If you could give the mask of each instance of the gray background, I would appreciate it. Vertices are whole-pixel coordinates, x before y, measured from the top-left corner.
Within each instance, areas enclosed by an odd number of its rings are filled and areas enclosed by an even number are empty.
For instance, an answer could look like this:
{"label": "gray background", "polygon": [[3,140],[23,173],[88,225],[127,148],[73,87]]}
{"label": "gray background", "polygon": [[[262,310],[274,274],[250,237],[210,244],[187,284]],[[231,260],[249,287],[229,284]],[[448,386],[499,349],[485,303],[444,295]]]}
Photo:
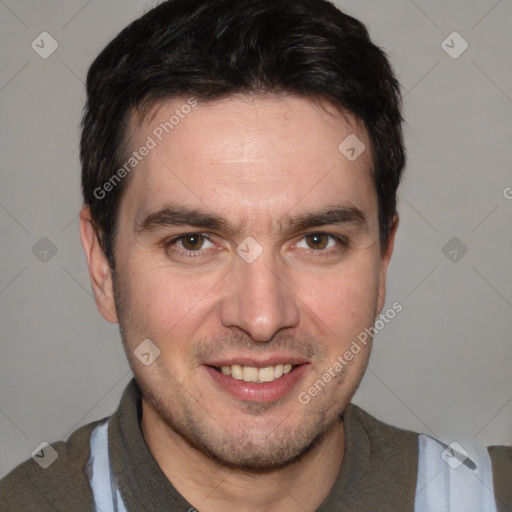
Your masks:
{"label": "gray background", "polygon": [[[512,0],[447,1],[373,0],[337,1],[338,6],[366,23],[375,42],[387,50],[401,82],[405,96],[406,138],[409,161],[398,204],[401,220],[395,254],[390,269],[387,306],[400,301],[404,310],[378,334],[369,369],[355,401],[382,419],[402,427],[434,434],[449,442],[492,444],[512,443],[512,270],[512,199],[512,180],[510,146],[512,139]],[[85,261],[79,240],[77,215],[80,207],[78,140],[86,71],[93,59],[122,27],[156,3],[139,0],[0,0],[0,32],[2,63],[0,74],[1,144],[0,228],[2,233],[0,279],[0,321],[2,346],[0,364],[0,477],[29,455],[42,442],[66,438],[77,427],[112,413],[131,375],[116,328],[102,320],[92,300]],[[469,48],[455,60],[440,45],[455,30],[469,43]],[[30,45],[45,30],[58,42],[58,49],[45,60]],[[462,48],[458,39],[447,39],[452,52]],[[46,236],[58,250],[54,256],[47,241],[38,242]],[[452,237],[459,239],[443,250]]]}

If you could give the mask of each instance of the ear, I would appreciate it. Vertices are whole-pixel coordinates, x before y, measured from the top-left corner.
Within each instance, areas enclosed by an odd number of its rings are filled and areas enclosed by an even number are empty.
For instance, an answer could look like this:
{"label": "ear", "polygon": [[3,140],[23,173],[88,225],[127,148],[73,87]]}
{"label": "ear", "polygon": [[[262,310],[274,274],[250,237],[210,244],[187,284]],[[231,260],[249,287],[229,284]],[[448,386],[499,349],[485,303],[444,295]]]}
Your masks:
{"label": "ear", "polygon": [[112,277],[111,270],[107,259],[100,244],[95,227],[95,224],[88,206],[85,206],[80,213],[80,232],[82,244],[85,252],[91,284],[97,307],[102,316],[109,322],[114,323],[118,323],[117,314],[115,304]]}
{"label": "ear", "polygon": [[384,306],[386,294],[386,283],[387,269],[393,252],[395,237],[399,222],[398,214],[395,214],[392,220],[389,231],[388,245],[381,255],[381,264],[379,276],[379,283],[378,302],[376,316],[380,314]]}

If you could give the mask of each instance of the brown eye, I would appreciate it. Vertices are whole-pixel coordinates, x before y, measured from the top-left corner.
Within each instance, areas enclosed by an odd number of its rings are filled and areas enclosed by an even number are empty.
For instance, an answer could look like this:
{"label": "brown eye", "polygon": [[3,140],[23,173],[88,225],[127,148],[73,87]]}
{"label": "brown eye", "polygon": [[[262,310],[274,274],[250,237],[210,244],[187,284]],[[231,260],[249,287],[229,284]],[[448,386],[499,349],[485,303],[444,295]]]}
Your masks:
{"label": "brown eye", "polygon": [[310,249],[319,250],[323,250],[328,246],[330,237],[329,235],[320,233],[316,234],[315,233],[306,236],[305,238],[307,244]]}
{"label": "brown eye", "polygon": [[205,238],[202,234],[189,234],[187,235],[183,235],[180,240],[183,248],[187,250],[193,251],[200,250],[204,244]]}

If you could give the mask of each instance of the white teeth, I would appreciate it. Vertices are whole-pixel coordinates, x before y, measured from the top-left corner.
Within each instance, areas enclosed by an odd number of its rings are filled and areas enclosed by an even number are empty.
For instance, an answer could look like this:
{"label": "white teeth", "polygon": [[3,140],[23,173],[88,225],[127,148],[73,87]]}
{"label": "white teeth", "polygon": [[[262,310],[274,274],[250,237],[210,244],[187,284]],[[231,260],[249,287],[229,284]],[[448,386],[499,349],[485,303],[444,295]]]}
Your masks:
{"label": "white teeth", "polygon": [[235,364],[228,366],[222,366],[220,369],[223,374],[227,376],[230,376],[237,380],[242,380],[246,382],[256,382],[260,383],[267,382],[271,382],[280,378],[291,371],[294,365],[287,363],[289,364],[278,364],[274,366],[269,366],[262,368],[252,367]]}
{"label": "white teeth", "polygon": [[243,369],[243,380],[246,382],[255,382],[257,381],[259,376],[258,373],[258,368],[244,366]]}
{"label": "white teeth", "polygon": [[237,380],[242,380],[243,378],[242,368],[240,365],[235,364],[231,365],[231,376]]}
{"label": "white teeth", "polygon": [[259,380],[262,382],[272,382],[274,379],[274,369],[273,365],[268,367],[259,369]]}
{"label": "white teeth", "polygon": [[276,379],[280,378],[283,374],[283,364],[279,364],[274,367],[274,375],[275,379]]}

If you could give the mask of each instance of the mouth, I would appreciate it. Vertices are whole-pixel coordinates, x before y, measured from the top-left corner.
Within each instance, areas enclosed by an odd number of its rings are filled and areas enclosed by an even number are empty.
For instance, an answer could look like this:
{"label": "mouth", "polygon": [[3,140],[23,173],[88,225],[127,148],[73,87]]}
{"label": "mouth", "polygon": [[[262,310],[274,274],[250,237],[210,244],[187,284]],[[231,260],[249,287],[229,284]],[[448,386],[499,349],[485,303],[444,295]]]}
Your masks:
{"label": "mouth", "polygon": [[229,376],[236,380],[247,382],[264,383],[276,381],[292,371],[297,365],[293,365],[290,363],[279,363],[281,364],[271,365],[260,368],[252,366],[247,366],[239,364],[225,365],[218,367],[213,367],[224,375]]}
{"label": "mouth", "polygon": [[308,373],[310,366],[307,362],[294,360],[293,362],[289,360],[281,362],[277,360],[261,363],[248,360],[246,361],[223,361],[218,363],[202,365],[204,369],[219,389],[229,394],[234,398],[244,401],[269,402],[278,400],[289,395]]}

